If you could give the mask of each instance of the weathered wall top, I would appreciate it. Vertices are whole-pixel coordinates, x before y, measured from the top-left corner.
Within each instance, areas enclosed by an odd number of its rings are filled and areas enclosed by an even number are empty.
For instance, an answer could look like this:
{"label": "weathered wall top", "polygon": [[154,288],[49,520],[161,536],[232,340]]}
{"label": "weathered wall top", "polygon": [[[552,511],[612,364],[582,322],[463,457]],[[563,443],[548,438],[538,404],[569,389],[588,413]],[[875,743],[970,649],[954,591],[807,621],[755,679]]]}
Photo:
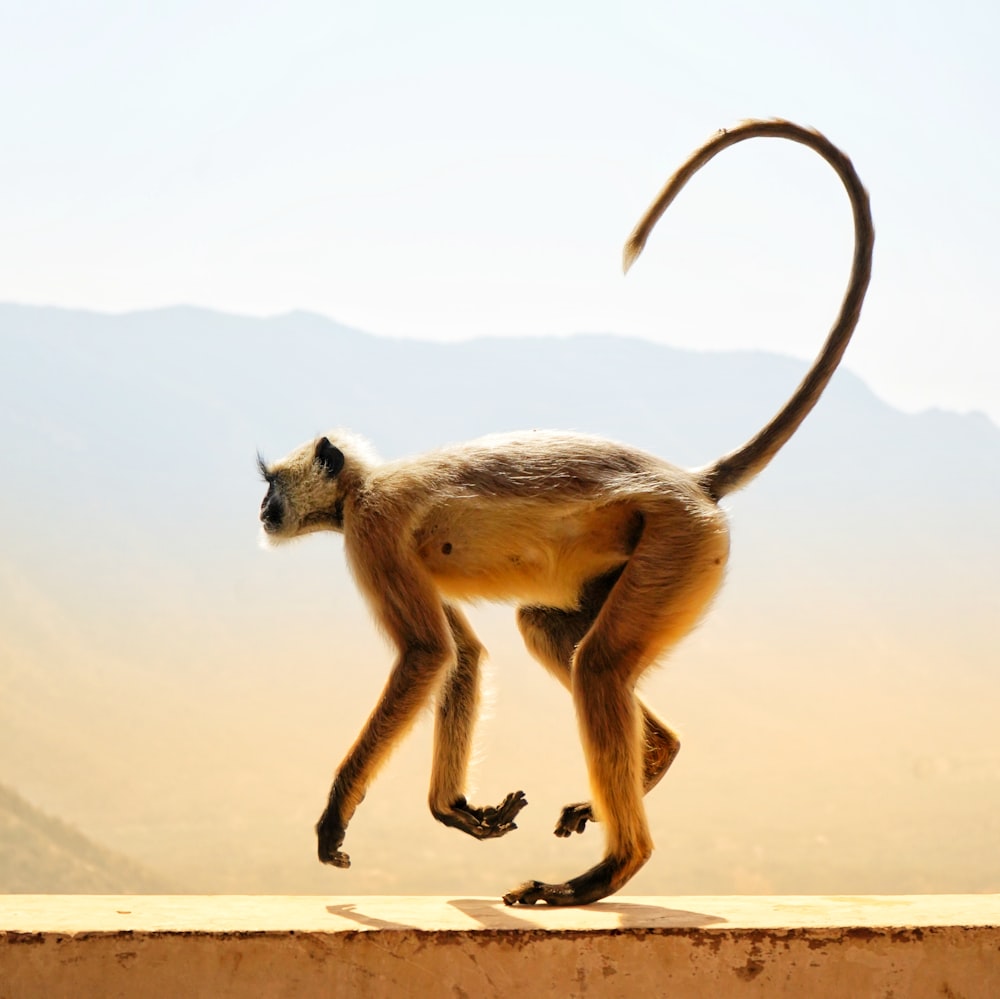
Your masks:
{"label": "weathered wall top", "polygon": [[101,896],[26,896],[0,896],[0,999],[26,999],[37,996],[248,996],[463,995],[654,996],[666,994],[717,999],[750,996],[953,997],[993,999],[1000,995],[1000,896],[736,897],[615,897],[585,908],[506,907],[497,899],[441,897]]}

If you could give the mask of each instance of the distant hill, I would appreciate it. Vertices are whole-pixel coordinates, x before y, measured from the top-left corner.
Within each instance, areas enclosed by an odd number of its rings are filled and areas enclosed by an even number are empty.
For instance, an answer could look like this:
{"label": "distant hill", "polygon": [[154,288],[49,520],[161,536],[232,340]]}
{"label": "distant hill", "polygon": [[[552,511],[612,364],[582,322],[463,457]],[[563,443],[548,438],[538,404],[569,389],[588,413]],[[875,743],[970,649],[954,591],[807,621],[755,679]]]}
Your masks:
{"label": "distant hill", "polygon": [[96,844],[70,825],[48,816],[32,806],[7,786],[0,785],[0,893],[80,894],[161,893],[168,890],[166,881],[135,862]]}
{"label": "distant hill", "polygon": [[[445,344],[379,338],[306,313],[257,320],[184,307],[115,316],[0,304],[0,754],[9,782],[41,807],[193,891],[492,891],[594,855],[596,837],[557,841],[550,830],[557,808],[586,791],[570,700],[526,655],[507,608],[471,610],[494,664],[493,718],[482,725],[478,784],[487,798],[525,786],[530,802],[516,835],[484,846],[435,825],[426,811],[428,728],[423,722],[369,794],[350,831],[351,871],[334,873],[315,864],[312,831],[333,768],[377,697],[391,661],[345,571],[339,538],[319,535],[276,553],[259,550],[256,449],[273,458],[330,426],[350,426],[390,458],[501,429],[556,427],[599,433],[643,446],[679,464],[700,465],[744,441],[776,411],[806,369],[801,362],[756,352],[697,353],[618,336],[482,340]],[[685,745],[676,768],[648,799],[658,851],[634,891],[935,891],[1000,889],[1000,755],[995,736],[995,705],[1000,702],[1000,430],[981,414],[894,411],[849,372],[850,351],[816,410],[760,479],[725,502],[733,523],[733,553],[726,586],[703,626],[643,685],[648,698],[681,731]]]}

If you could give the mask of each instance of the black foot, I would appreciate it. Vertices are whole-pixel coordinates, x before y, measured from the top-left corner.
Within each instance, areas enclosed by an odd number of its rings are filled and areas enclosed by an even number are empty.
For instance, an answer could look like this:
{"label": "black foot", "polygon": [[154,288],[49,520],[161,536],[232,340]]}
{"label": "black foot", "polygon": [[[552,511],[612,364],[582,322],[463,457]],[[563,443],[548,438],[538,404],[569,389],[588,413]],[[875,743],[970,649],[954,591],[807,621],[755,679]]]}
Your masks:
{"label": "black foot", "polygon": [[590,803],[584,802],[565,806],[562,811],[554,831],[556,836],[564,838],[568,837],[575,833],[582,833],[588,821],[596,821]]}
{"label": "black foot", "polygon": [[511,906],[517,904],[532,905],[540,901],[549,905],[562,906],[585,905],[606,897],[619,889],[628,879],[622,876],[623,865],[614,859],[605,859],[582,875],[562,884],[548,884],[536,881],[529,881],[503,896],[504,904]]}
{"label": "black foot", "polygon": [[478,839],[497,838],[517,828],[514,818],[528,804],[523,791],[509,793],[496,808],[488,806],[482,807],[468,805],[464,796],[457,799],[447,811],[433,811],[434,817],[447,826],[458,829]]}

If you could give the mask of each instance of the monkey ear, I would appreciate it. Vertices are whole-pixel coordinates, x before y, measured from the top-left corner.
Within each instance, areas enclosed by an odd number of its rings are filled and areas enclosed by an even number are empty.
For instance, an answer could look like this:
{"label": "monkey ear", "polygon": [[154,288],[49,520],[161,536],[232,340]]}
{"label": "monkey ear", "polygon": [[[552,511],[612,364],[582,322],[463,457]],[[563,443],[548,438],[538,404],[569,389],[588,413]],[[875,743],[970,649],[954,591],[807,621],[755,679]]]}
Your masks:
{"label": "monkey ear", "polygon": [[345,460],[344,454],[324,436],[316,443],[315,458],[320,464],[326,474],[332,478],[337,476],[344,466]]}

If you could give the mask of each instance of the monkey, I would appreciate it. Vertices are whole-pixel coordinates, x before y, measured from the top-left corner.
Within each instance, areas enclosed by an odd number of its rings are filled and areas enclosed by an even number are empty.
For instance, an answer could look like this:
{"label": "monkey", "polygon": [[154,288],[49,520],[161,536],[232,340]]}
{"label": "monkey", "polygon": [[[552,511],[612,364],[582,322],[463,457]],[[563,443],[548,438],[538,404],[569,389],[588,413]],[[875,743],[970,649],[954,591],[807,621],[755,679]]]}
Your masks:
{"label": "monkey", "polygon": [[684,470],[644,451],[598,437],[552,430],[498,434],[398,461],[380,462],[363,438],[338,430],[303,445],[275,464],[257,459],[267,490],[259,512],[265,542],[275,544],[321,530],[340,533],[353,578],[397,654],[381,697],[337,770],[316,830],[319,860],[338,868],[350,867],[350,856],[341,850],[349,823],[382,763],[427,704],[435,703],[429,806],[435,819],[478,840],[503,836],[517,828],[515,819],[528,802],[523,791],[509,793],[494,807],[469,804],[464,787],[478,705],[480,664],[484,651],[460,606],[467,600],[514,602],[519,630],[530,653],[567,688],[573,701],[592,799],[564,807],[554,829],[561,838],[582,832],[591,820],[602,823],[606,844],[601,861],[563,884],[529,880],[503,895],[505,904],[584,905],[619,891],[648,860],[654,847],[642,797],[657,784],[678,754],[680,739],[635,694],[638,679],[700,621],[722,582],[729,551],[729,528],[720,501],[760,473],[800,426],[828,384],[858,323],[871,272],[874,231],[867,192],[848,157],[818,132],[780,119],[750,120],[714,135],[676,171],[639,221],[623,248],[624,271],[634,263],[662,214],[693,175],[720,151],[752,137],[777,137],[804,144],[826,160],[846,188],[854,218],[854,250],[849,280],[834,325],[804,379],[771,421],[739,448],[702,467]]}

